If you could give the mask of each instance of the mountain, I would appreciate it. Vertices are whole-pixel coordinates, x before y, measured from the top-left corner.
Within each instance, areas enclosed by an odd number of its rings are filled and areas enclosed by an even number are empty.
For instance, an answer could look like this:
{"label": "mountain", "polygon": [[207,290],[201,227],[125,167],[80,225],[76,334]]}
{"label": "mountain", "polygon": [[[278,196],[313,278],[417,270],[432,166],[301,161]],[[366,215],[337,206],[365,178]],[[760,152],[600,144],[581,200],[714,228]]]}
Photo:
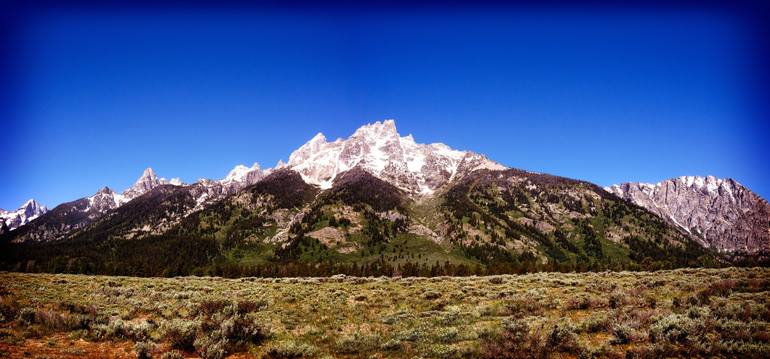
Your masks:
{"label": "mountain", "polygon": [[137,197],[167,181],[159,179],[151,168],[147,168],[133,185],[120,194],[107,187],[103,187],[91,196],[59,205],[30,223],[11,232],[13,242],[34,241],[38,242],[60,240],[91,223],[113,209],[117,208]]}
{"label": "mountain", "polygon": [[[132,186],[120,193],[114,191],[108,187],[104,187],[91,196],[62,204],[44,215],[37,221],[14,232],[12,238],[13,242],[38,241],[54,241],[63,239],[74,234],[78,231],[99,220],[108,213],[157,188],[165,186],[182,188],[192,200],[192,204],[179,213],[174,212],[180,216],[184,216],[195,210],[200,210],[205,206],[256,182],[265,175],[256,162],[251,168],[239,164],[223,179],[218,181],[202,179],[192,185],[185,185],[178,179],[167,180],[158,177],[152,168],[147,168]],[[135,234],[141,237],[144,233],[153,233],[160,228],[166,228],[164,223],[152,223],[150,229],[146,230],[135,229]]]}
{"label": "mountain", "polygon": [[224,179],[217,181],[202,179],[192,185],[174,185],[161,183],[154,186],[139,196],[111,211],[70,237],[72,240],[139,239],[155,235],[162,235],[179,224],[184,218],[193,213],[201,210],[229,195],[234,194],[248,186],[260,182],[265,173],[261,171],[258,164],[254,164],[251,168],[240,165],[235,167]]}
{"label": "mountain", "polygon": [[[288,168],[276,169],[262,179],[199,210],[195,210],[195,196],[189,188],[203,188],[200,183],[184,187],[161,185],[111,212],[64,240],[43,246],[14,247],[5,252],[13,259],[2,261],[4,267],[17,268],[11,263],[34,263],[36,270],[145,275],[208,274],[217,275],[322,275],[337,273],[376,275],[442,273],[448,274],[505,273],[538,270],[651,269],[716,264],[718,259],[686,235],[651,212],[627,202],[588,182],[517,170],[475,170],[437,190],[432,197],[417,196],[368,172],[362,165],[336,175],[329,189],[306,183],[298,172]],[[183,262],[173,253],[186,252]]]}
{"label": "mountain", "polygon": [[0,227],[6,228],[0,232],[13,230],[30,222],[48,211],[47,207],[43,206],[34,199],[30,199],[14,211],[6,211],[0,208]]}
{"label": "mountain", "polygon": [[[221,180],[202,179],[192,184],[164,181],[148,168],[131,188],[119,194],[105,187],[93,196],[59,206],[27,225],[0,236],[0,269],[136,275],[326,275],[336,273],[363,275],[416,275],[507,273],[541,270],[651,269],[724,265],[742,253],[765,253],[768,203],[733,181],[688,178],[658,197],[654,186],[625,184],[604,189],[589,182],[505,167],[477,153],[455,150],[443,144],[419,144],[410,136],[400,136],[392,119],[363,126],[347,138],[329,142],[322,133],[312,138],[274,168],[262,170],[259,165],[237,166]],[[662,212],[674,207],[674,197],[687,198],[679,213],[694,216],[687,220]],[[698,234],[714,232],[709,221],[736,222],[710,237]],[[669,203],[662,207],[648,207],[637,198],[649,198],[652,204]],[[741,237],[734,234],[740,229],[754,231]],[[702,219],[693,212],[705,211]]]}
{"label": "mountain", "polygon": [[401,137],[397,131],[393,119],[361,126],[348,138],[328,142],[325,136],[320,133],[291,154],[285,167],[298,172],[306,182],[316,185],[323,189],[331,188],[335,177],[339,174],[353,168],[358,167],[412,194],[429,195],[452,180],[461,178],[471,172],[481,168],[501,170],[505,167],[474,152],[454,150],[443,144],[417,144],[411,135]]}
{"label": "mountain", "polygon": [[721,179],[713,177],[684,176],[663,181],[657,184],[639,183],[626,183],[609,187],[608,191],[635,204],[645,208],[685,231],[704,247],[713,249],[721,253],[728,253],[734,256],[770,256],[770,204],[744,186],[732,179]]}

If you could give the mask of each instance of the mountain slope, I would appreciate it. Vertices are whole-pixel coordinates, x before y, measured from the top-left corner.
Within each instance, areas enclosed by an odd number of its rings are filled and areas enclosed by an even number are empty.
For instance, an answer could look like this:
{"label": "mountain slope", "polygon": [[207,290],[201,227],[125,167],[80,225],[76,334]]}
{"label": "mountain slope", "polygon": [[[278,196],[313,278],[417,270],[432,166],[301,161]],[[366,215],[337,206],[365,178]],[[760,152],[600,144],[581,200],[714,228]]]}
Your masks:
{"label": "mountain slope", "polygon": [[200,211],[195,212],[184,218],[176,228],[170,231],[170,235],[216,240],[230,243],[279,242],[287,240],[289,230],[294,222],[301,220],[303,210],[318,193],[317,188],[304,182],[298,173],[284,168],[272,172],[261,180],[237,193],[230,195]]}
{"label": "mountain slope", "polygon": [[690,239],[652,213],[623,201],[591,183],[549,175],[512,169],[503,171],[477,171],[458,182],[442,195],[442,201],[430,212],[440,211],[441,220],[425,220],[443,239],[464,247],[469,255],[490,262],[502,259],[539,262],[556,269],[617,268],[633,268],[639,266],[650,268],[689,265],[702,265],[701,261],[711,261],[711,256]]}
{"label": "mountain slope", "polygon": [[636,183],[627,183],[611,186],[607,190],[631,202],[648,209],[662,218],[684,230],[705,247],[736,256],[770,256],[770,204],[748,189],[732,179],[719,179],[712,176],[705,177],[687,176],[670,179],[656,184]]}

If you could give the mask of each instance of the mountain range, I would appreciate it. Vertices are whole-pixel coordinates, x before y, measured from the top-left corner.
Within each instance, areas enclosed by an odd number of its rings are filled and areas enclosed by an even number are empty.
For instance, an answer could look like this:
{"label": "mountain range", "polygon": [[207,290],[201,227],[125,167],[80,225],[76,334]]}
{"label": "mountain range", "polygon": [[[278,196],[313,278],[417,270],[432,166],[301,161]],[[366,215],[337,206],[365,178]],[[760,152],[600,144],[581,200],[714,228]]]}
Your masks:
{"label": "mountain range", "polygon": [[106,186],[91,196],[57,206],[49,211],[32,200],[14,212],[1,212],[4,224],[0,240],[3,246],[0,267],[15,270],[146,275],[207,274],[226,275],[312,275],[342,272],[356,274],[458,274],[517,272],[535,270],[653,269],[674,267],[766,263],[770,249],[770,204],[734,180],[709,177],[680,177],[656,184],[626,183],[605,188],[584,181],[508,168],[475,152],[455,150],[444,144],[418,144],[411,135],[400,136],[392,119],[362,126],[348,138],[329,141],[319,133],[273,168],[237,166],[221,180],[203,179],[191,184],[160,178],[148,167],[134,185],[118,194]]}

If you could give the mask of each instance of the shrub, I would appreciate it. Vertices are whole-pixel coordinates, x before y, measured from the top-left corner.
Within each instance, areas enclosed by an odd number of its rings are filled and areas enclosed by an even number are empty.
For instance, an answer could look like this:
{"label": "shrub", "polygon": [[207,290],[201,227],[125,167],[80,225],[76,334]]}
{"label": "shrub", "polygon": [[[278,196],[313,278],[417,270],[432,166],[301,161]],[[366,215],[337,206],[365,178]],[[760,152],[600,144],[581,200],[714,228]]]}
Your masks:
{"label": "shrub", "polygon": [[485,358],[519,359],[528,358],[545,358],[547,354],[543,347],[543,341],[540,333],[536,331],[533,334],[526,322],[517,318],[508,318],[502,322],[503,329],[501,333],[496,337],[485,340],[482,344],[481,356]]}
{"label": "shrub", "polygon": [[66,302],[59,304],[59,308],[74,314],[96,315],[98,311],[96,307],[92,305],[88,306],[76,303]]}
{"label": "shrub", "polygon": [[461,354],[459,350],[456,346],[446,345],[434,345],[430,347],[429,346],[428,351],[430,357],[439,358],[454,358],[461,357]]}
{"label": "shrub", "polygon": [[102,339],[123,338],[129,337],[130,328],[126,324],[122,319],[116,319],[111,321],[106,325],[100,327],[100,330]]}
{"label": "shrub", "polygon": [[138,359],[147,359],[151,358],[151,353],[155,346],[153,343],[150,343],[141,341],[134,344],[134,350]]}
{"label": "shrub", "polygon": [[437,318],[437,322],[442,325],[451,325],[459,321],[460,317],[460,313],[456,311],[446,311],[448,312],[444,312]]}
{"label": "shrub", "polygon": [[265,334],[262,328],[255,320],[239,315],[234,316],[226,319],[220,324],[221,335],[235,346],[240,346],[248,342],[253,343],[259,342],[265,338]]}
{"label": "shrub", "polygon": [[261,301],[259,302],[251,300],[244,300],[246,301],[241,301],[237,303],[237,314],[246,314],[258,311],[267,305]]}
{"label": "shrub", "polygon": [[45,329],[49,331],[57,331],[61,330],[66,329],[66,324],[64,319],[61,314],[53,311],[43,310],[36,310],[35,313],[35,317],[34,322],[41,325]]}
{"label": "shrub", "polygon": [[19,304],[15,300],[9,299],[6,297],[0,297],[0,322],[12,321],[15,317],[16,319],[19,314]]}
{"label": "shrub", "polygon": [[687,313],[687,316],[692,319],[702,319],[709,318],[711,312],[709,307],[690,307]]}
{"label": "shrub", "polygon": [[584,320],[580,325],[579,331],[584,332],[593,333],[601,331],[606,330],[609,324],[609,319],[607,315],[603,313],[595,313],[589,317]]}
{"label": "shrub", "polygon": [[718,318],[733,319],[746,321],[757,320],[770,316],[770,312],[767,305],[763,306],[758,304],[745,302],[743,303],[727,303],[722,305],[714,306],[714,316]]}
{"label": "shrub", "polygon": [[582,310],[604,306],[599,299],[592,296],[586,295],[581,295],[573,297],[567,300],[566,307],[567,309],[578,310],[576,309]]}
{"label": "shrub", "polygon": [[91,329],[92,326],[99,324],[108,324],[108,319],[106,316],[94,313],[95,314],[71,314],[65,317],[65,325],[69,331],[76,330],[86,330]]}
{"label": "shrub", "polygon": [[402,346],[402,344],[400,340],[396,339],[392,339],[387,341],[381,345],[381,349],[388,351],[397,351],[401,350]]}
{"label": "shrub", "polygon": [[506,309],[507,314],[513,317],[517,318],[521,318],[525,316],[536,316],[544,314],[544,307],[540,301],[536,301],[524,299],[517,299],[512,301],[507,304]]}
{"label": "shrub", "polygon": [[657,307],[657,299],[653,297],[647,297],[646,300],[647,306],[648,306],[653,309]]}
{"label": "shrub", "polygon": [[184,359],[184,356],[180,351],[176,350],[172,350],[174,351],[167,352],[162,355],[161,354],[161,359]]}
{"label": "shrub", "polygon": [[577,336],[575,333],[575,327],[571,324],[567,322],[561,322],[553,327],[546,341],[546,347],[550,350],[561,352],[566,352],[570,353],[575,351],[578,349]]}
{"label": "shrub", "polygon": [[175,349],[190,351],[194,349],[195,336],[200,327],[200,323],[196,321],[191,321],[178,319],[174,319],[165,323],[163,327],[164,329],[164,339],[169,342],[170,346]]}
{"label": "shrub", "polygon": [[451,343],[456,341],[459,333],[458,329],[453,327],[447,328],[442,328],[437,331],[436,336],[437,341],[445,343]]}
{"label": "shrub", "polygon": [[694,330],[695,326],[695,322],[693,320],[686,316],[678,314],[672,314],[656,321],[649,329],[650,339],[653,342],[666,341],[674,343],[686,343]]}
{"label": "shrub", "polygon": [[613,339],[609,342],[614,345],[618,345],[627,344],[631,342],[632,328],[626,324],[618,323],[613,325],[611,331],[613,335]]}
{"label": "shrub", "polygon": [[398,333],[397,337],[402,341],[406,341],[413,342],[418,340],[422,335],[422,333],[420,329],[416,328],[410,328]]}
{"label": "shrub", "polygon": [[317,350],[314,346],[289,340],[285,340],[273,345],[267,350],[266,355],[268,358],[285,359],[301,358],[314,356]]}
{"label": "shrub", "polygon": [[609,298],[608,302],[608,306],[613,309],[617,309],[618,307],[624,303],[624,299],[625,299],[621,294],[617,293],[612,293]]}
{"label": "shrub", "polygon": [[229,305],[230,303],[224,300],[210,300],[206,299],[199,303],[197,309],[197,313],[209,316],[222,311],[225,307]]}
{"label": "shrub", "polygon": [[736,281],[731,279],[722,280],[712,283],[706,290],[710,295],[715,296],[726,297],[730,295],[736,286]]}
{"label": "shrub", "polygon": [[227,353],[227,339],[219,337],[218,333],[214,332],[209,335],[198,337],[194,342],[194,346],[201,358],[202,359],[222,359]]}
{"label": "shrub", "polygon": [[18,318],[17,318],[20,323],[24,325],[31,325],[35,323],[36,315],[36,310],[32,308],[26,307],[22,308],[20,312],[19,310]]}
{"label": "shrub", "polygon": [[356,332],[351,335],[344,336],[336,341],[337,352],[344,354],[353,354],[370,352],[379,347],[379,337],[375,335],[367,335]]}
{"label": "shrub", "polygon": [[681,299],[680,301],[679,297],[674,297],[672,300],[672,307],[676,309],[680,308],[682,304],[681,303]]}

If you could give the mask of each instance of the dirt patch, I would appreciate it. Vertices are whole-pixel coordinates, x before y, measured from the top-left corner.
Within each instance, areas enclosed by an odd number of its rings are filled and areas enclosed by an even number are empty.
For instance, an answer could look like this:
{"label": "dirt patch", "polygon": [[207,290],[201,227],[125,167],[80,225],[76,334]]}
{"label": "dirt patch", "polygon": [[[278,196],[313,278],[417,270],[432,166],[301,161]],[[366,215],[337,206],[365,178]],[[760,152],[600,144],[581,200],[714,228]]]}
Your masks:
{"label": "dirt patch", "polygon": [[10,345],[6,343],[0,343],[0,356],[11,358],[75,358],[135,358],[136,356],[133,350],[133,343],[129,342],[90,342],[82,339],[72,340],[62,335],[57,335],[44,339],[27,339],[18,345]]}

